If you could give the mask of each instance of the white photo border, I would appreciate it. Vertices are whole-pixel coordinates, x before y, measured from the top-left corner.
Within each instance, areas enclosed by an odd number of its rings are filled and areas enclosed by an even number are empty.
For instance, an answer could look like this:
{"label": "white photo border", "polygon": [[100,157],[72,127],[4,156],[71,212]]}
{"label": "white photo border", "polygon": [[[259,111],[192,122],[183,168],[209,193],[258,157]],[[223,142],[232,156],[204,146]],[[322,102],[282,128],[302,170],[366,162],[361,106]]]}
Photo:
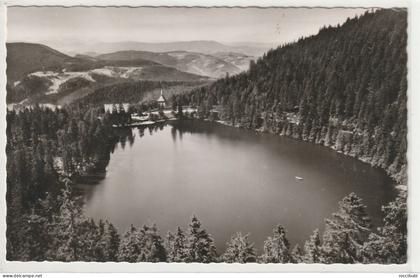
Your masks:
{"label": "white photo border", "polygon": [[[411,0],[349,0],[345,1],[333,0],[208,0],[88,0],[81,1],[61,0],[0,0],[0,18],[1,22],[0,35],[1,44],[0,49],[0,77],[1,91],[4,101],[0,101],[0,131],[0,147],[3,151],[0,157],[0,197],[0,226],[0,272],[16,273],[21,272],[41,273],[56,272],[78,273],[83,272],[177,272],[394,272],[420,272],[420,226],[419,222],[420,206],[415,200],[420,200],[420,170],[419,156],[420,148],[420,112],[416,110],[420,103],[420,95],[413,92],[420,92],[420,85],[416,80],[420,75],[419,65],[420,53],[414,49],[420,49],[419,29],[420,23],[420,1]],[[239,264],[213,263],[209,264],[189,263],[121,263],[109,262],[105,263],[85,262],[24,262],[6,261],[6,156],[5,152],[6,140],[6,58],[7,6],[94,6],[98,7],[115,6],[138,7],[144,6],[155,7],[253,7],[267,8],[272,7],[333,8],[338,7],[355,8],[360,7],[369,8],[376,7],[385,8],[402,7],[408,10],[408,111],[408,149],[407,153],[408,165],[408,263],[400,265],[356,264],[349,265],[337,264],[326,265],[322,264],[259,264],[255,263]]]}

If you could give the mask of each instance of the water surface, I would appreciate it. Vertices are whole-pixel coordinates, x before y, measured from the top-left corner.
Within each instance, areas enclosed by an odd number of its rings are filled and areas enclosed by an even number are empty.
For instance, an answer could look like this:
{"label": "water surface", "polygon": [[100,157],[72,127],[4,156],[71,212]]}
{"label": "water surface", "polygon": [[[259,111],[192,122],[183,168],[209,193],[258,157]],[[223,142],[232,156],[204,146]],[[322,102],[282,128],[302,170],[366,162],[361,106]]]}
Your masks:
{"label": "water surface", "polygon": [[[215,239],[219,252],[223,251],[226,241],[236,232],[250,233],[250,237],[261,251],[264,241],[271,233],[273,227],[280,222],[288,230],[288,237],[292,244],[304,242],[315,228],[324,229],[324,219],[337,209],[337,202],[352,191],[358,194],[364,201],[375,225],[379,225],[381,217],[380,207],[395,196],[391,181],[382,170],[373,168],[357,160],[344,156],[324,147],[269,134],[260,134],[206,122],[186,121],[151,129],[129,129],[121,131],[128,140],[118,143],[112,153],[105,178],[96,185],[85,185],[86,214],[96,219],[108,219],[123,232],[132,224],[139,225],[156,223],[163,236],[180,226],[185,229],[192,215],[196,214],[203,224]],[[296,180],[297,175],[304,180]]]}

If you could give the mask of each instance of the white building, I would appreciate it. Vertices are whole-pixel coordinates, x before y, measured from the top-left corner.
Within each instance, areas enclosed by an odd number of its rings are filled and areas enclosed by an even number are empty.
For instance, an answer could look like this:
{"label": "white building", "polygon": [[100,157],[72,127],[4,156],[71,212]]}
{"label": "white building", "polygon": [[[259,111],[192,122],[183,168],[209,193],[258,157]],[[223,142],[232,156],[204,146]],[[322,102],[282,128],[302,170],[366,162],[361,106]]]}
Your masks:
{"label": "white building", "polygon": [[157,101],[159,106],[159,108],[165,108],[167,103],[167,102],[163,94],[163,93],[162,89],[161,92],[160,96]]}
{"label": "white building", "polygon": [[104,104],[104,108],[105,112],[107,112],[112,113],[115,106],[117,112],[118,113],[121,105],[125,112],[128,112],[130,105],[129,103],[123,103],[121,104]]}

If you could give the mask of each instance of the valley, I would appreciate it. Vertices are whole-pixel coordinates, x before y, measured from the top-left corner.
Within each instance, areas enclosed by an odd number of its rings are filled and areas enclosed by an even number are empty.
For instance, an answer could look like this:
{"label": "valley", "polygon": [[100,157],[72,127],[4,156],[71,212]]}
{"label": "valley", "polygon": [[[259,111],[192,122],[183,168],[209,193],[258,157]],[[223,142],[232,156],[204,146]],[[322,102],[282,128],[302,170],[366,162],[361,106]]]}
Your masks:
{"label": "valley", "polygon": [[[250,62],[254,57],[238,53],[218,53],[214,55],[183,51],[157,52],[126,50],[94,56],[82,55],[69,56],[44,45],[25,43],[7,43],[8,54],[7,82],[7,102],[23,105],[31,105],[37,103],[48,103],[66,105],[85,99],[88,95],[103,91],[106,87],[113,86],[118,89],[121,84],[127,84],[141,81],[152,82],[171,82],[177,86],[169,91],[181,90],[179,85],[185,83],[195,83],[193,87],[206,84],[220,77],[237,74],[248,69]],[[187,92],[191,86],[187,85],[183,89]],[[146,95],[143,91],[138,95]],[[140,97],[135,101],[142,101]],[[122,96],[127,92],[121,92]],[[95,99],[94,95],[89,99]]]}

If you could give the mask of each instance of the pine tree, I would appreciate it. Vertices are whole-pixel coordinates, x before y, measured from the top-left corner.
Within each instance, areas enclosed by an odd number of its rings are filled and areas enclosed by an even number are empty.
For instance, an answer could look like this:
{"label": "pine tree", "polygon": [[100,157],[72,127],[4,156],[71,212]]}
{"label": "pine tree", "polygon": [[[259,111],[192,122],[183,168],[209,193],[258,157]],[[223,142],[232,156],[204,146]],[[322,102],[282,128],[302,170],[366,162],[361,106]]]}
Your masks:
{"label": "pine tree", "polygon": [[186,237],[184,231],[179,227],[177,227],[177,230],[175,235],[169,232],[167,238],[167,248],[166,246],[167,254],[167,258],[168,262],[186,262],[187,257],[188,255],[186,247]]}
{"label": "pine tree", "polygon": [[145,225],[139,230],[132,225],[126,233],[121,241],[119,248],[118,255],[118,261],[137,262],[161,262],[166,261],[166,251],[163,245],[163,241],[159,234],[156,225],[149,226]]}
{"label": "pine tree", "polygon": [[197,217],[194,215],[191,220],[188,231],[187,238],[187,262],[196,262],[207,263],[214,262],[217,257],[216,249],[213,238],[207,232],[204,228],[201,227],[201,224]]}
{"label": "pine tree", "polygon": [[184,116],[183,112],[183,108],[182,105],[178,105],[177,111],[177,115],[179,119],[182,119]]}
{"label": "pine tree", "polygon": [[405,263],[407,259],[407,197],[406,192],[402,192],[398,198],[394,201],[383,207],[383,211],[385,215],[384,220],[384,225],[380,233],[388,239],[387,245],[383,246],[390,251],[391,257],[390,261],[394,263]]}
{"label": "pine tree", "polygon": [[248,234],[244,235],[239,232],[233,236],[227,244],[227,247],[224,254],[222,256],[222,260],[227,263],[241,263],[256,262],[256,251],[253,243],[249,242],[248,238]]}
{"label": "pine tree", "polygon": [[77,255],[77,261],[105,261],[105,256],[104,251],[98,243],[100,243],[100,229],[93,219],[87,219],[85,218],[80,221],[76,223],[74,231],[74,236],[77,240],[75,246],[75,252]]}
{"label": "pine tree", "polygon": [[302,263],[303,261],[303,253],[299,245],[300,244],[296,244],[294,248],[292,250],[290,256],[290,261],[293,263]]}
{"label": "pine tree", "polygon": [[383,206],[382,210],[385,214],[383,227],[378,228],[378,233],[371,233],[367,242],[364,243],[363,249],[364,263],[374,263],[389,264],[394,263],[399,264],[406,263],[407,259],[407,213],[406,192],[401,192],[395,201],[390,202],[387,206]]}
{"label": "pine tree", "polygon": [[318,229],[316,229],[310,237],[310,239],[305,242],[304,248],[304,252],[303,261],[306,263],[318,263],[322,262],[322,248],[320,236]]}
{"label": "pine tree", "polygon": [[99,239],[97,243],[97,248],[98,250],[96,254],[96,260],[105,262],[110,261],[118,261],[118,250],[120,241],[120,237],[116,228],[112,224],[107,221],[104,224],[101,220],[99,223]]}
{"label": "pine tree", "polygon": [[286,231],[281,225],[277,225],[273,230],[273,236],[268,237],[268,238],[264,243],[264,248],[262,256],[260,258],[261,262],[266,263],[287,263],[290,261],[290,257],[289,250],[290,246],[289,242],[286,237]]}
{"label": "pine tree", "polygon": [[80,259],[79,254],[77,251],[79,243],[77,236],[77,226],[86,219],[82,215],[81,208],[75,204],[71,196],[70,183],[68,179],[65,183],[65,188],[60,198],[61,202],[60,210],[58,214],[53,217],[53,228],[51,237],[54,239],[53,245],[54,245],[55,254],[49,254],[55,257],[48,259],[63,261],[76,261]]}
{"label": "pine tree", "polygon": [[32,261],[42,261],[46,260],[46,253],[50,250],[51,246],[52,239],[48,233],[45,232],[48,230],[48,221],[45,217],[32,213],[28,218],[28,225],[29,229],[25,238],[28,242],[29,258]]}
{"label": "pine tree", "polygon": [[167,260],[168,262],[172,262],[172,261],[175,256],[171,254],[174,254],[174,240],[175,238],[171,231],[168,231],[166,238],[165,244],[165,248],[167,253]]}
{"label": "pine tree", "polygon": [[355,263],[363,261],[361,253],[362,248],[370,233],[370,219],[366,212],[366,208],[363,204],[361,199],[354,193],[351,193],[339,202],[339,210],[333,214],[331,219],[326,219],[325,231],[323,237],[323,243],[322,247],[325,261],[325,263]]}
{"label": "pine tree", "polygon": [[120,241],[120,236],[117,230],[112,223],[106,222],[106,231],[105,236],[107,244],[107,261],[117,261],[118,259],[118,252]]}
{"label": "pine tree", "polygon": [[119,246],[118,257],[118,261],[125,262],[132,262],[130,263],[138,262],[138,256],[140,253],[141,245],[141,241],[140,234],[136,228],[132,225],[131,224],[130,228],[124,235]]}
{"label": "pine tree", "polygon": [[156,225],[148,226],[144,225],[140,231],[140,243],[141,245],[139,249],[140,253],[138,255],[137,261],[150,262],[162,262],[166,261],[166,251],[164,247],[162,239],[158,232]]}

